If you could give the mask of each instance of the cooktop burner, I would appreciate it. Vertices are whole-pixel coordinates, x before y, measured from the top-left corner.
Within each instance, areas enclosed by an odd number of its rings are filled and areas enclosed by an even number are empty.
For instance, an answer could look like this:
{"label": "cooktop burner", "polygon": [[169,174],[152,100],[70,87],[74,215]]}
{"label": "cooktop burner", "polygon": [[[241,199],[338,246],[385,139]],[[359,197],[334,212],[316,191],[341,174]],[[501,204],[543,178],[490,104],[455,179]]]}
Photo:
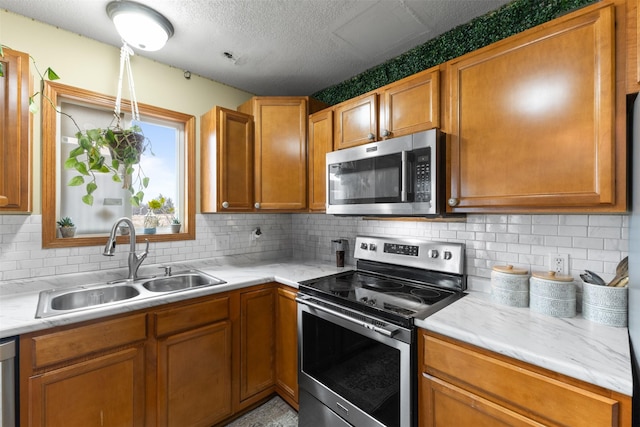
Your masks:
{"label": "cooktop burner", "polygon": [[328,299],[352,308],[373,314],[404,325],[413,325],[413,318],[423,318],[443,307],[464,294],[465,282],[462,272],[463,245],[454,243],[440,243],[366,237],[357,237],[355,255],[358,260],[356,269],[301,282],[300,287],[301,292]]}

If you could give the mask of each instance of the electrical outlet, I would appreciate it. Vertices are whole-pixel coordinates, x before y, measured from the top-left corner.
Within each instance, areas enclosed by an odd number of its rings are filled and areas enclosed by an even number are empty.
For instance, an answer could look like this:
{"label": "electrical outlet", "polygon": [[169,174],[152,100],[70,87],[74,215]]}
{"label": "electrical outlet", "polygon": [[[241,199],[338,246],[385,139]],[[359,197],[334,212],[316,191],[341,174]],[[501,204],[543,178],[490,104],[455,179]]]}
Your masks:
{"label": "electrical outlet", "polygon": [[569,271],[568,254],[549,254],[549,267],[550,271],[553,271],[560,275],[568,275]]}

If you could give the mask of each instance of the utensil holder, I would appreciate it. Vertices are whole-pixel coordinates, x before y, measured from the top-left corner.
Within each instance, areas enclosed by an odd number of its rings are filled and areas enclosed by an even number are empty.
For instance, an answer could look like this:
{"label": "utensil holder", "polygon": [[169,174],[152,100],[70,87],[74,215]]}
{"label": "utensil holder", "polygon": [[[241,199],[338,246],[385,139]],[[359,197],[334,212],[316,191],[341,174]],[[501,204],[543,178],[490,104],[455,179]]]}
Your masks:
{"label": "utensil holder", "polygon": [[584,318],[593,322],[615,327],[626,327],[628,324],[628,287],[618,287],[602,286],[588,283],[583,281],[582,314]]}

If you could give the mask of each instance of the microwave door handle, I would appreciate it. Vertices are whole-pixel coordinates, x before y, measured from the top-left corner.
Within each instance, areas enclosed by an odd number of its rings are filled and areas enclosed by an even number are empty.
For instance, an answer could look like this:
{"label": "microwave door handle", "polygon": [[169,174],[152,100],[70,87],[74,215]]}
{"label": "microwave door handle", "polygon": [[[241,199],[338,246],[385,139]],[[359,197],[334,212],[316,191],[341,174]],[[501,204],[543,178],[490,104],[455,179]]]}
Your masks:
{"label": "microwave door handle", "polygon": [[407,188],[409,180],[408,174],[409,172],[409,168],[408,155],[407,151],[401,151],[401,190],[400,192],[401,202],[408,202],[408,195]]}

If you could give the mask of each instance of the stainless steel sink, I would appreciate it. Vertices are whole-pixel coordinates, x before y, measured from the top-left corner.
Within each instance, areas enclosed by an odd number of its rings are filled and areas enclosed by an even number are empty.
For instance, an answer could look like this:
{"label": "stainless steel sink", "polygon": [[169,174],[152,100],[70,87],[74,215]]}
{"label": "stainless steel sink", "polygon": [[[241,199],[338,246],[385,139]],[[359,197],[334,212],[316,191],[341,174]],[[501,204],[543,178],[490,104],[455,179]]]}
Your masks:
{"label": "stainless steel sink", "polygon": [[170,276],[161,277],[146,281],[142,285],[144,288],[152,292],[172,292],[200,287],[217,285],[227,283],[224,281],[212,276],[207,275],[201,272],[190,271],[185,273],[180,273]]}
{"label": "stainless steel sink", "polygon": [[162,294],[179,292],[211,286],[225,284],[225,281],[197,270],[188,270],[171,275],[140,279],[135,281],[125,280],[118,282],[97,284],[66,289],[50,290],[40,292],[39,300],[36,318],[42,318],[110,305],[125,301],[130,301],[161,296]]}
{"label": "stainless steel sink", "polygon": [[132,286],[124,285],[108,286],[92,289],[72,291],[68,293],[53,297],[50,304],[51,308],[55,310],[71,310],[99,305],[130,299],[139,295],[140,293],[137,289]]}

